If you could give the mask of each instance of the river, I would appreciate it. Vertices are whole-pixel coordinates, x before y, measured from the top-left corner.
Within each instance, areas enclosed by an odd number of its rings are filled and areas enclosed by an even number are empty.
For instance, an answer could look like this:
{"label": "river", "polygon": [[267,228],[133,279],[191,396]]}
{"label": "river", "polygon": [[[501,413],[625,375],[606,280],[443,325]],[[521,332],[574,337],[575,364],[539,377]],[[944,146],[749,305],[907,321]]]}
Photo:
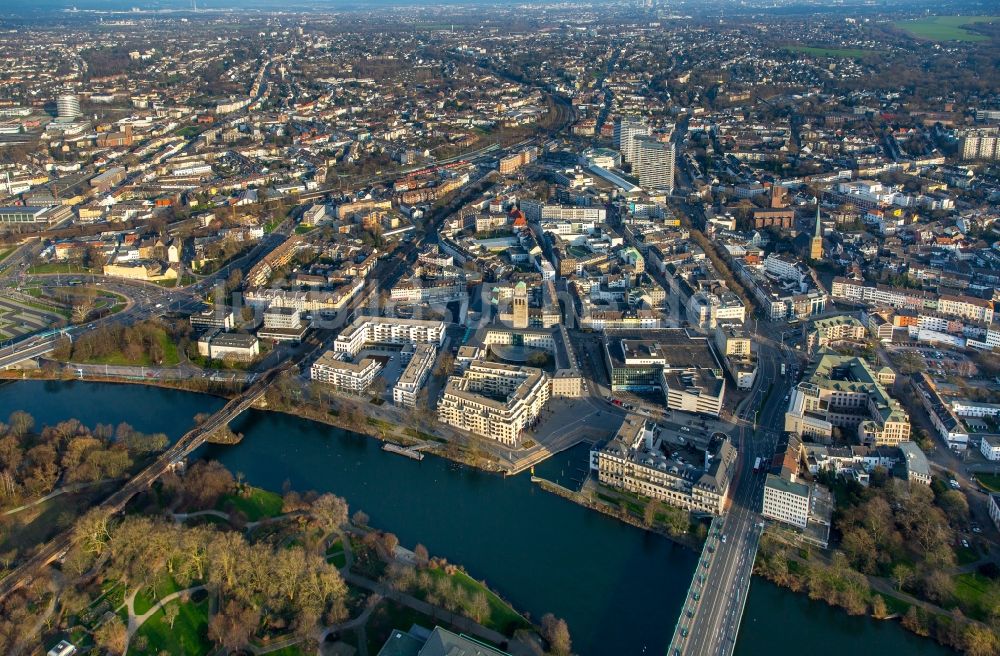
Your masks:
{"label": "river", "polygon": [[[526,474],[506,480],[430,456],[419,462],[382,451],[376,440],[280,414],[250,411],[233,423],[233,429],[246,435],[238,447],[205,446],[198,455],[217,459],[255,485],[280,491],[286,482],[295,490],[331,491],[346,498],[352,508],[366,511],[373,525],[396,533],[405,547],[422,542],[431,553],[461,564],[535,619],[550,611],[568,621],[577,652],[587,655],[664,654],[695,565],[697,555],[663,538],[621,523],[538,489]],[[935,656],[952,653],[908,633],[895,623],[854,617],[755,579],[735,653],[739,656],[789,652],[805,648],[814,656],[868,653],[876,643],[882,656]],[[163,431],[175,439],[191,427],[194,414],[221,408],[222,400],[208,396],[150,387],[93,383],[24,381],[0,387],[0,418],[19,408],[33,414],[40,425],[76,417],[86,424],[126,422],[145,432]],[[555,480],[578,478],[586,450],[580,448],[544,462],[535,473]]]}

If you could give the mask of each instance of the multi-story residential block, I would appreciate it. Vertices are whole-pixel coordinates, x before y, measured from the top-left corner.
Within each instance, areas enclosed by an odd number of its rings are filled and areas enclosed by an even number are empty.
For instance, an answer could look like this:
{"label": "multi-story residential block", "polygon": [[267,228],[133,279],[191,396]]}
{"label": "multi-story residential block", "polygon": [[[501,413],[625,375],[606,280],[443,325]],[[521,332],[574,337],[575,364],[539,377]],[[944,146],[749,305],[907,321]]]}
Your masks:
{"label": "multi-story residential block", "polygon": [[641,187],[647,190],[672,193],[674,186],[675,150],[673,144],[660,141],[652,136],[641,135],[633,137],[632,142],[633,158],[633,173],[638,176]]}
{"label": "multi-story residential block", "polygon": [[644,119],[630,117],[622,117],[614,124],[614,146],[621,152],[623,161],[630,163],[634,162],[636,155],[636,151],[634,142],[634,138],[641,135],[650,135],[650,130],[649,126]]}
{"label": "multi-story residential block", "polygon": [[940,295],[932,292],[881,285],[871,285],[841,277],[836,277],[831,286],[831,295],[834,299],[873,306],[879,306],[903,309],[930,310],[949,315],[990,324],[994,317],[994,305],[992,301],[970,296]]}
{"label": "multi-story residential block", "polygon": [[740,297],[724,288],[719,288],[716,292],[704,291],[698,291],[691,295],[686,306],[688,320],[704,330],[714,330],[719,323],[744,322],[746,313],[746,309]]}
{"label": "multi-story residential block", "polygon": [[973,128],[965,130],[959,132],[959,144],[958,151],[962,160],[1000,160],[1000,128],[992,127],[990,128]]}
{"label": "multi-story residential block", "polygon": [[337,336],[334,346],[336,352],[355,356],[368,344],[404,344],[431,343],[440,347],[444,340],[446,325],[443,321],[434,321],[373,316],[359,316]]}
{"label": "multi-story residential block", "polygon": [[370,387],[381,367],[377,361],[371,358],[365,358],[356,363],[350,361],[345,352],[327,351],[314,362],[310,369],[310,378],[315,381],[325,383],[355,394],[360,394],[364,392]]}
{"label": "multi-story residential block", "polygon": [[438,418],[442,422],[496,441],[513,448],[520,447],[521,433],[536,421],[550,395],[550,387],[547,374],[540,370],[478,360],[470,363],[461,376],[450,376],[438,405]]}
{"label": "multi-story residential block", "polygon": [[437,347],[431,343],[416,344],[411,358],[393,389],[393,401],[398,406],[411,408],[415,406],[417,396],[427,379],[433,367],[437,353]]}
{"label": "multi-story residential block", "polygon": [[867,332],[864,324],[855,317],[847,315],[840,315],[814,320],[805,328],[807,347],[810,353],[836,342],[846,340],[860,341],[865,339]]}
{"label": "multi-story residential block", "polygon": [[751,389],[757,373],[757,359],[752,350],[750,336],[740,323],[720,324],[713,334],[713,342],[718,356],[735,382],[738,389]]}

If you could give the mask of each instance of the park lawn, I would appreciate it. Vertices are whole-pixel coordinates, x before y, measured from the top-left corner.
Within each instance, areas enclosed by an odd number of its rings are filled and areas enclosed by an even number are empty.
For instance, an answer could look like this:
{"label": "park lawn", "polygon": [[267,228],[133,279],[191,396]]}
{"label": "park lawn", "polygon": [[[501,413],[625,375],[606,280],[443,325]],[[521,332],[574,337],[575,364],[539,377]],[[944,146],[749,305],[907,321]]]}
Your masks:
{"label": "park lawn", "polygon": [[145,636],[148,642],[146,653],[157,654],[164,652],[172,654],[206,654],[211,652],[212,644],[207,635],[209,606],[209,602],[207,598],[199,602],[186,601],[188,602],[173,601],[167,605],[180,604],[178,615],[172,628],[165,622],[163,608],[159,609],[140,626],[136,634],[138,636]]}
{"label": "park lawn", "polygon": [[955,578],[955,586],[954,595],[962,610],[968,616],[983,621],[988,620],[992,610],[1000,604],[1000,585],[994,583],[977,572],[959,574]]}
{"label": "park lawn", "polygon": [[[120,350],[105,357],[96,357],[88,359],[83,363],[92,364],[147,366],[153,366],[151,359],[145,354],[138,361],[129,360]],[[177,345],[163,329],[157,329],[159,342],[164,355],[163,360],[159,366],[176,366],[180,361]]]}
{"label": "park lawn", "polygon": [[974,544],[970,544],[970,548],[959,546],[955,548],[956,559],[959,566],[966,565],[977,561],[980,557],[979,551]]}
{"label": "park lawn", "polygon": [[219,502],[219,509],[224,511],[227,507],[231,507],[245,515],[248,521],[255,521],[280,515],[282,511],[283,501],[279,494],[259,488],[251,487],[247,495],[237,493],[224,495]]}
{"label": "park lawn", "polygon": [[893,22],[894,26],[905,31],[915,37],[935,41],[956,41],[975,42],[988,40],[988,37],[963,29],[963,26],[979,23],[1000,20],[998,16],[933,16],[919,19]]}
{"label": "park lawn", "polygon": [[1000,474],[991,474],[977,473],[975,476],[976,480],[985,488],[991,491],[1000,493]]}
{"label": "park lawn", "polygon": [[28,274],[38,274],[61,273],[71,274],[76,273],[93,273],[90,269],[79,265],[67,263],[43,263],[31,266],[28,270]]}
{"label": "park lawn", "polygon": [[295,227],[295,234],[299,235],[303,235],[308,233],[315,229],[315,226],[310,226],[300,224]]}
{"label": "park lawn", "polygon": [[172,576],[167,575],[160,578],[153,586],[152,591],[148,586],[143,588],[137,593],[133,603],[133,608],[136,615],[142,615],[152,608],[159,600],[181,589]]}
{"label": "park lawn", "polygon": [[404,430],[404,434],[408,435],[412,437],[426,441],[431,441],[441,443],[447,443],[447,440],[411,427],[409,427]]}
{"label": "park lawn", "polygon": [[12,253],[16,250],[16,246],[0,250],[0,263],[4,260]]}
{"label": "park lawn", "polygon": [[346,555],[342,541],[343,540],[338,539],[332,543],[326,552],[326,560],[339,569],[344,567],[346,564]]}
{"label": "park lawn", "polygon": [[845,48],[829,48],[805,46],[789,46],[785,48],[792,52],[811,55],[819,57],[842,58],[849,58],[856,59],[874,55],[880,55],[883,51],[877,50],[872,50]]}
{"label": "park lawn", "polygon": [[[482,625],[511,637],[518,628],[530,628],[530,623],[507,603],[483,584],[462,571],[458,571],[450,577],[452,581],[464,589],[471,595],[481,591],[486,594],[489,603],[490,611],[489,617],[483,621]],[[430,574],[436,578],[449,576],[443,569],[429,569]]]}

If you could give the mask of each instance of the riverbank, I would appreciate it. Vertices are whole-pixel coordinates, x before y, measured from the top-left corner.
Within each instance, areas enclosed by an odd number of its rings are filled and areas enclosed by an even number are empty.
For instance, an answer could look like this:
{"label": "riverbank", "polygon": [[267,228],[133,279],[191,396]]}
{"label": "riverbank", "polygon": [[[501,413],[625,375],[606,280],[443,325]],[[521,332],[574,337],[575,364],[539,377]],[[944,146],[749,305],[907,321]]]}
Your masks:
{"label": "riverbank", "polygon": [[694,527],[704,525],[697,522],[689,522],[688,529],[683,534],[671,529],[671,524],[663,519],[663,514],[654,512],[649,523],[640,515],[633,512],[629,506],[632,502],[628,499],[616,504],[608,495],[617,494],[615,490],[606,489],[604,494],[599,492],[588,494],[582,491],[573,491],[548,479],[532,476],[531,481],[545,491],[573,502],[585,508],[595,511],[642,530],[656,534],[690,549],[695,553],[700,553],[707,534],[700,533]]}
{"label": "riverbank", "polygon": [[[337,428],[367,435],[384,443],[388,442],[407,447],[423,445],[423,451],[451,461],[491,473],[507,473],[497,462],[476,449],[472,449],[419,429],[368,417],[361,422],[352,417],[342,417],[336,408],[324,409],[305,403],[284,407],[280,407],[268,402],[266,397],[254,407],[260,410],[291,415]],[[89,375],[84,379],[61,372],[53,372],[42,369],[26,370],[0,370],[0,382],[36,381],[77,382],[153,387],[207,395],[228,400],[234,398],[244,386],[201,378],[179,379],[139,378],[93,375]],[[339,397],[344,403],[365,404],[365,399],[347,399]]]}
{"label": "riverbank", "polygon": [[920,638],[931,638],[941,646],[976,656],[989,656],[1000,651],[1000,639],[987,623],[966,616],[958,608],[948,609],[906,593],[884,578],[860,573],[850,568],[843,553],[834,550],[829,558],[786,543],[772,533],[765,533],[754,568],[754,573],[763,579],[799,595],[806,594],[810,600],[822,602],[851,616],[864,616],[881,621],[891,621]]}
{"label": "riverbank", "polygon": [[[418,461],[385,452],[378,441],[285,414],[250,409],[231,426],[245,438],[236,446],[206,445],[194,454],[191,462],[217,460],[252,486],[272,490],[293,489],[332,492],[370,515],[370,524],[393,530],[403,545],[422,543],[433,553],[464,565],[469,573],[536,620],[549,611],[568,621],[575,653],[583,655],[664,653],[697,562],[697,556],[679,544],[541,490],[526,475],[503,478],[434,457]],[[762,656],[773,653],[793,653],[808,644],[812,656],[842,656],[843,652],[868,653],[877,644],[880,656],[948,656],[943,647],[904,631],[898,623],[876,622],[867,617],[847,615],[755,577],[734,656]],[[22,409],[49,426],[75,416],[86,425],[126,422],[143,432],[164,431],[174,439],[187,432],[193,416],[221,408],[222,399],[149,386],[47,381],[29,381],[0,388],[0,418]],[[587,462],[588,448],[581,446],[556,454],[536,467],[536,476],[570,485]]]}

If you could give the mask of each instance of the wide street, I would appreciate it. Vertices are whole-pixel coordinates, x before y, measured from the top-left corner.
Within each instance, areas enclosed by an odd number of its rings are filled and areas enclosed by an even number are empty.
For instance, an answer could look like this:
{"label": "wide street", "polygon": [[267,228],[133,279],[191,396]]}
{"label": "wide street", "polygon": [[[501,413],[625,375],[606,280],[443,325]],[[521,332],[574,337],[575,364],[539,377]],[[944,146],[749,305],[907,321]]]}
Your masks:
{"label": "wide street", "polygon": [[680,653],[699,656],[713,654],[728,655],[732,653],[740,623],[761,529],[760,509],[765,479],[765,473],[752,471],[756,458],[770,460],[781,432],[782,418],[786,405],[785,396],[794,383],[791,377],[781,375],[781,364],[791,365],[797,359],[789,348],[764,336],[758,343],[759,373],[751,394],[743,401],[736,414],[739,422],[739,468],[728,511],[721,521],[720,533],[713,542],[714,553],[708,554],[710,563],[701,586],[693,617],[682,617],[678,625],[682,635],[674,644]]}

